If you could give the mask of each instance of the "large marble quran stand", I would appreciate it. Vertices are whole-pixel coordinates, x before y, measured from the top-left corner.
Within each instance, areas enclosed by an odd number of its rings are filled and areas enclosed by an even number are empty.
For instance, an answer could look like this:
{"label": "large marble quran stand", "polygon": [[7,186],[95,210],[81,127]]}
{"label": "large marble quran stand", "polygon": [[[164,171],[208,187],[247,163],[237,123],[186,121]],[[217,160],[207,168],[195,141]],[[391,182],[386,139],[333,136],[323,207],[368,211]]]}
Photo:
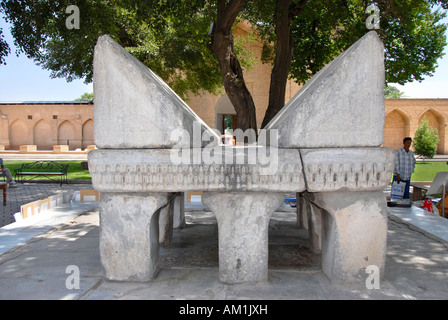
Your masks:
{"label": "large marble quran stand", "polygon": [[386,201],[381,190],[390,182],[395,156],[391,150],[379,147],[383,143],[384,113],[383,88],[384,83],[383,44],[372,30],[318,73],[303,87],[268,125],[263,134],[266,139],[257,145],[235,146],[220,146],[220,138],[155,74],[107,36],[100,37],[96,46],[94,59],[95,125],[95,139],[98,149],[89,152],[89,167],[94,188],[100,191],[100,254],[106,280],[148,282],[157,275],[160,238],[159,219],[172,222],[179,210],[180,193],[202,190],[204,204],[216,215],[219,232],[219,279],[227,284],[260,282],[268,280],[268,227],[270,217],[283,202],[285,193],[297,192],[298,218],[307,220],[312,250],[322,253],[322,271],[333,281],[357,281],[364,276],[367,265],[377,265],[383,275],[385,258],[387,225]]}

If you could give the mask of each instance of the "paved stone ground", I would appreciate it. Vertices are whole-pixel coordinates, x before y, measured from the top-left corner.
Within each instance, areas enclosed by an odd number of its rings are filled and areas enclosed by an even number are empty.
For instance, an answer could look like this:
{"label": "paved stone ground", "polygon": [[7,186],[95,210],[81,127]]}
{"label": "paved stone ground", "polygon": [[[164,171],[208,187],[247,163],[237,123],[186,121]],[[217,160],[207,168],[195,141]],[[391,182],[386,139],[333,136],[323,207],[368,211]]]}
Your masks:
{"label": "paved stone ground", "polygon": [[[103,279],[98,246],[99,223],[98,210],[93,210],[54,230],[36,237],[26,244],[0,256],[0,299],[109,299],[204,300],[219,300],[260,299],[264,300],[327,299],[377,299],[381,300],[434,299],[448,300],[448,246],[433,240],[403,224],[389,220],[388,242],[386,256],[386,270],[379,289],[367,289],[363,282],[355,286],[332,284],[320,269],[319,255],[310,255],[306,249],[306,232],[296,229],[295,216],[292,212],[276,213],[271,220],[269,234],[269,282],[253,284],[225,285],[218,280],[218,245],[216,221],[211,213],[194,211],[186,214],[187,226],[183,229],[175,229],[172,246],[160,249],[160,272],[153,281],[147,283],[111,282]],[[69,265],[77,265],[81,271],[80,288],[75,290],[66,287],[67,274],[65,269]],[[179,310],[170,306],[166,313],[178,314]],[[270,316],[277,314],[269,305]],[[293,303],[289,312],[297,311]],[[409,307],[399,309],[400,314]],[[183,301],[183,306],[191,302]],[[154,307],[160,307],[159,301]]]}
{"label": "paved stone ground", "polygon": [[[93,189],[92,184],[84,184],[70,183],[61,185],[57,183],[17,183],[17,188],[7,188],[7,202],[6,206],[1,205],[0,201],[0,228],[11,223],[15,222],[14,215],[15,213],[20,212],[20,206],[33,201],[43,199],[60,192],[69,191],[69,190],[74,191],[84,189]],[[0,195],[1,200],[3,200],[1,193]]]}

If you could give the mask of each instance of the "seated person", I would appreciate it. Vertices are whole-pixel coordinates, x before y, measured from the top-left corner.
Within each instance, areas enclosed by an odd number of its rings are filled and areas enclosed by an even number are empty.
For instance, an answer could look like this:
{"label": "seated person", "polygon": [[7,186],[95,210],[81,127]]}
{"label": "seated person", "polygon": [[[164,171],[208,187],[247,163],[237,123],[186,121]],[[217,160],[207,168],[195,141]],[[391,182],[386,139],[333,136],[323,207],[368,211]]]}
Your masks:
{"label": "seated person", "polygon": [[13,180],[12,175],[9,169],[4,167],[3,160],[4,159],[0,158],[0,176],[6,176],[8,185],[13,188],[17,187],[16,182]]}

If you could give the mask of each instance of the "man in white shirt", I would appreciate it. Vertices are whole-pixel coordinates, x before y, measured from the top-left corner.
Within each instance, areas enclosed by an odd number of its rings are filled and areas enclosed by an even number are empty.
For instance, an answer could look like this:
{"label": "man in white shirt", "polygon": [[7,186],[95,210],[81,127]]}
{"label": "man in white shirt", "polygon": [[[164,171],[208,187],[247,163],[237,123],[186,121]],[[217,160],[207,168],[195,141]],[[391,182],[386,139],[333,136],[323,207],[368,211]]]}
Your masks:
{"label": "man in white shirt", "polygon": [[396,157],[394,173],[394,181],[401,182],[405,182],[406,186],[403,198],[405,199],[409,199],[409,193],[411,176],[414,171],[416,162],[414,154],[410,149],[412,143],[412,139],[410,137],[406,137],[403,141],[403,148],[396,151]]}

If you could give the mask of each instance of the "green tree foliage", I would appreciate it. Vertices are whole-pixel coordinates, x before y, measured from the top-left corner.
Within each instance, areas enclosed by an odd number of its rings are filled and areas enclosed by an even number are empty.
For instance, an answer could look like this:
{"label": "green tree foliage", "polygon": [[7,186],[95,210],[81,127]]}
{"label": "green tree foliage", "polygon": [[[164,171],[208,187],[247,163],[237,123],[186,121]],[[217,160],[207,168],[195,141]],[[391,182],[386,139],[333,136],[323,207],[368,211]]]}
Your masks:
{"label": "green tree foliage", "polygon": [[[183,1],[159,1],[83,0],[49,0],[45,1],[25,0],[6,0],[1,3],[1,10],[12,25],[11,31],[19,51],[24,53],[45,69],[51,70],[51,77],[62,77],[70,81],[77,78],[84,78],[86,83],[93,81],[93,53],[98,37],[106,33],[166,81],[181,97],[185,98],[188,91],[197,93],[201,90],[217,93],[221,87],[221,77],[219,67],[213,54],[207,47],[209,40],[207,33],[210,19],[204,10],[202,3]],[[80,29],[70,29],[66,28],[66,20],[71,16],[65,12],[68,5],[77,5],[80,13]]]}
{"label": "green tree foliage", "polygon": [[[445,35],[446,25],[439,21],[445,17],[445,10],[448,6],[448,1],[414,0],[382,0],[374,2],[357,0],[324,0],[320,1],[290,0],[289,18],[290,22],[290,45],[287,49],[292,51],[288,77],[296,80],[298,84],[303,84],[339,54],[350,46],[365,34],[367,30],[365,25],[366,17],[371,14],[366,12],[367,6],[372,3],[376,3],[380,10],[380,29],[376,31],[385,45],[385,57],[386,83],[397,83],[402,84],[414,81],[422,81],[424,76],[432,76],[437,66],[437,59],[443,56],[443,49],[447,44]],[[263,57],[265,62],[272,62],[275,66],[275,61],[279,56],[276,52],[279,37],[276,33],[277,28],[275,11],[277,0],[267,0],[251,2],[250,10],[246,10],[247,18],[256,28],[260,36],[264,40]],[[271,117],[263,120],[264,125],[284,106],[278,95],[276,101],[270,101],[267,112],[267,117],[272,107]],[[260,16],[264,20],[260,24]],[[441,7],[436,11],[436,5]]]}
{"label": "green tree foliage", "polygon": [[94,99],[94,93],[85,93],[79,98],[75,99],[75,101],[93,101]]}
{"label": "green tree foliage", "polygon": [[416,154],[423,156],[423,159],[428,158],[433,158],[436,153],[437,145],[439,143],[438,130],[429,126],[428,120],[424,117],[423,122],[419,125],[414,134],[413,143],[414,149]]}
{"label": "green tree foliage", "polygon": [[0,28],[0,65],[5,64],[6,64],[5,59],[6,56],[10,53],[10,49],[8,44],[7,44],[5,40],[4,42],[2,30]]}
{"label": "green tree foliage", "polygon": [[[238,0],[60,0],[2,0],[0,10],[12,25],[11,31],[18,49],[44,68],[50,70],[53,77],[63,77],[70,81],[76,78],[84,78],[86,82],[91,82],[93,77],[92,63],[95,44],[100,35],[107,34],[155,72],[184,99],[189,91],[198,94],[203,90],[217,94],[224,83],[228,93],[228,88],[223,80],[222,67],[219,63],[213,45],[214,33],[207,34],[211,21],[222,21],[231,10],[222,10],[218,17],[218,7],[237,8],[237,18],[231,20],[235,23],[242,19],[250,21],[263,43],[263,62],[273,64],[273,69],[268,110],[272,110],[263,123],[274,117],[284,104],[285,83],[289,77],[302,84],[340,53],[351,45],[367,32],[365,22],[368,15],[365,8],[373,2],[362,0],[266,0],[260,1]],[[447,43],[445,33],[447,27],[440,22],[448,8],[448,0],[380,0],[375,2],[379,6],[381,19],[378,33],[385,46],[386,82],[403,84],[410,81],[422,81],[423,77],[432,75]],[[69,29],[65,26],[68,15],[65,10],[70,5],[76,5],[80,12],[80,29]],[[246,68],[251,60],[250,53],[242,50],[244,43],[232,40],[229,49],[234,50],[241,65]],[[235,106],[239,118],[243,112],[253,113],[253,106],[243,103]],[[10,49],[0,36],[0,65]]]}
{"label": "green tree foliage", "polygon": [[[443,56],[443,48],[447,45],[445,33],[446,25],[440,22],[446,15],[445,11],[448,7],[448,1],[414,0],[383,0],[374,2],[355,0],[339,0],[305,1],[291,0],[291,8],[300,3],[306,2],[302,10],[298,12],[290,11],[292,21],[291,26],[291,32],[294,44],[294,52],[291,64],[290,77],[296,79],[298,83],[303,84],[336,56],[351,45],[366,33],[365,21],[367,16],[366,7],[371,3],[376,3],[380,10],[380,29],[377,31],[385,46],[386,82],[403,84],[410,81],[422,81],[424,76],[432,74],[437,66],[437,59]],[[251,20],[264,41],[264,61],[272,61],[276,58],[274,54],[275,38],[275,22],[273,13],[277,0],[252,1],[251,8],[245,11],[247,19]],[[263,23],[259,23],[259,16],[263,18]]]}
{"label": "green tree foliage", "polygon": [[398,99],[403,97],[404,93],[402,92],[397,88],[393,86],[390,86],[386,85],[384,89],[384,98],[391,99]]}

